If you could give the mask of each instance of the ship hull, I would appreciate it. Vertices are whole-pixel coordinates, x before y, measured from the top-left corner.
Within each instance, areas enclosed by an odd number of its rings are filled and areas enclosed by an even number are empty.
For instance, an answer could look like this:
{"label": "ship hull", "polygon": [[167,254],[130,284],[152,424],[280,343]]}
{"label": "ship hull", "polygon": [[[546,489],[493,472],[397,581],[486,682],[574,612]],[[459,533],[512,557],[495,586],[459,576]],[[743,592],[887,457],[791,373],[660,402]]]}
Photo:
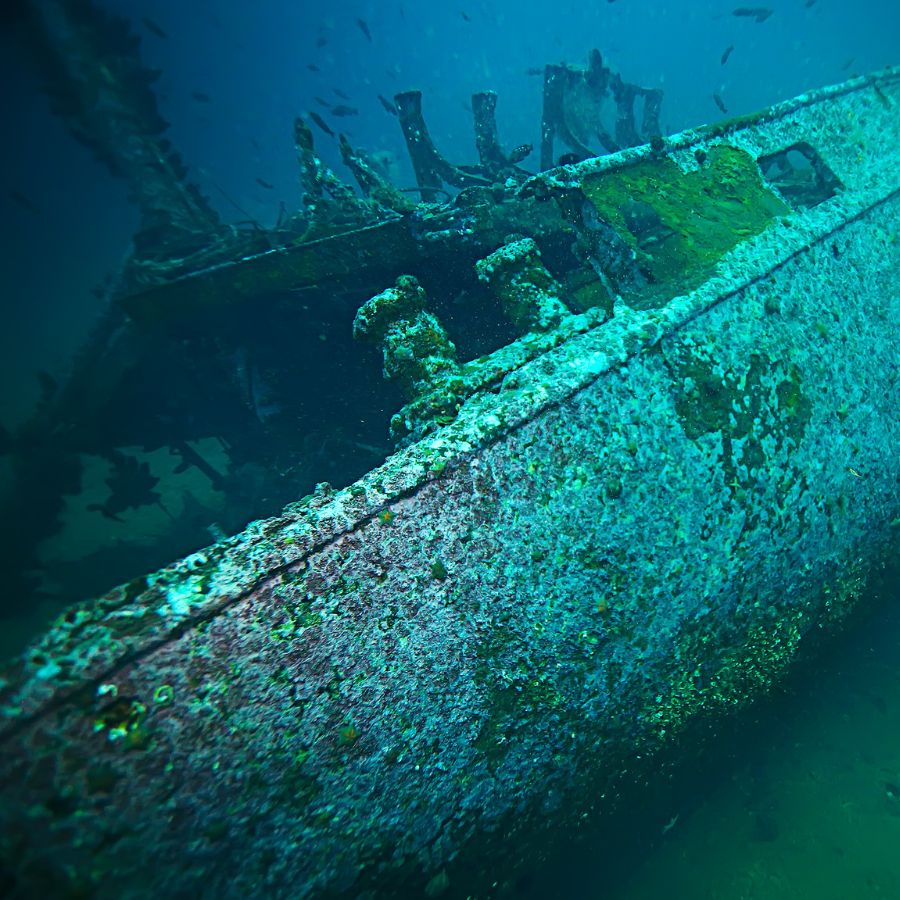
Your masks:
{"label": "ship hull", "polygon": [[[485,840],[534,848],[547,828],[574,814],[603,815],[607,787],[673,742],[695,717],[735,710],[769,688],[815,635],[838,626],[897,547],[900,473],[897,378],[900,193],[896,133],[897,74],[891,73],[840,92],[823,92],[720,134],[698,132],[681,140],[688,152],[724,143],[756,156],[808,139],[843,186],[833,198],[789,211],[725,254],[703,283],[661,305],[641,310],[617,303],[612,317],[511,370],[499,385],[468,398],[453,423],[430,433],[345,490],[327,489],[236,536],[66,614],[4,677],[2,734],[3,838],[13,892],[90,889],[92,896],[304,896],[474,891],[461,874]],[[654,152],[645,147],[604,161],[604,172]]]}

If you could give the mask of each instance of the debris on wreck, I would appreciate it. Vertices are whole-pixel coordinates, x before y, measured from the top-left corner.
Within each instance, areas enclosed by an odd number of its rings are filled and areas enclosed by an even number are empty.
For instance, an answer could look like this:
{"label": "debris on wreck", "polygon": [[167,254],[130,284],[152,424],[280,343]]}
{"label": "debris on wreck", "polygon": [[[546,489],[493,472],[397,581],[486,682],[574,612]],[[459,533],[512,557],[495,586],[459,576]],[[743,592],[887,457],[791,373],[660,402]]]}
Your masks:
{"label": "debris on wreck", "polygon": [[[451,294],[464,304],[469,316],[456,318],[453,339],[467,355],[484,356],[533,323],[525,312],[513,313],[476,262],[538,226],[546,253],[566,254],[575,236],[566,221],[543,204],[518,199],[515,192],[532,175],[533,145],[503,146],[497,123],[498,94],[486,90],[472,96],[475,164],[447,161],[429,134],[420,92],[402,91],[378,103],[399,122],[415,176],[415,188],[393,184],[378,157],[353,144],[312,110],[294,122],[294,141],[302,199],[298,210],[283,209],[274,228],[226,224],[188,176],[187,166],[169,140],[152,89],[158,73],[143,66],[139,38],[128,23],[91,0],[50,0],[27,7],[27,43],[54,112],[115,176],[125,180],[141,215],[131,254],[117,276],[102,288],[110,306],[52,395],[46,397],[30,420],[2,443],[20,476],[6,506],[6,521],[20,523],[9,537],[26,586],[47,565],[38,548],[59,529],[68,497],[77,499],[84,454],[105,458],[114,465],[108,500],[86,507],[116,521],[126,509],[161,503],[165,489],[125,447],[147,454],[164,446],[183,460],[172,476],[202,475],[226,504],[209,515],[233,529],[255,515],[274,512],[315,480],[311,467],[326,465],[321,477],[344,482],[390,451],[386,422],[394,441],[407,441],[455,408],[444,392],[451,380],[433,380],[427,398],[373,379],[375,360],[352,339],[351,320],[364,301],[404,274],[413,274],[431,300]],[[626,83],[594,50],[586,66],[545,65],[540,169],[553,166],[556,141],[577,160],[635,144],[657,134],[661,92]],[[356,183],[351,187],[322,161],[310,124],[337,141],[341,159]],[[224,448],[224,460],[210,465],[197,443],[213,438]],[[436,275],[453,257],[459,283],[436,290]],[[366,424],[349,434],[334,411],[351,407]],[[200,513],[193,526],[181,520],[186,548],[204,540]],[[606,293],[567,283],[587,303],[608,303]],[[336,117],[357,115],[357,108],[316,99]],[[466,384],[484,384],[489,367],[467,366]],[[105,583],[74,584],[68,599],[106,589]],[[385,413],[381,423],[370,416],[374,390]],[[337,388],[329,374],[338,363],[349,373]],[[157,38],[168,36],[153,21],[137,23]],[[253,482],[266,504],[260,508],[244,489]],[[340,449],[322,456],[315,441]],[[211,96],[195,90],[196,102],[211,102]],[[272,191],[272,183],[257,176],[255,184]],[[635,118],[635,103],[644,104],[640,125]],[[149,554],[146,568],[164,561]]]}
{"label": "debris on wreck", "polygon": [[[900,458],[871,449],[896,446],[897,265],[899,68],[807,93],[758,113],[668,136],[657,133],[660,94],[624,82],[593,53],[586,69],[547,67],[540,171],[529,171],[527,143],[508,151],[497,130],[494,94],[475,95],[475,163],[446,160],[426,129],[421,95],[406,91],[393,98],[418,183],[410,190],[393,183],[375,157],[339,134],[336,147],[358,186],[346,185],[320,155],[310,123],[299,117],[293,132],[303,203],[270,228],[227,226],[187,186],[170,148],[142,208],[142,228],[159,227],[166,239],[138,241],[103,318],[65,379],[48,381],[33,419],[0,440],[19,477],[0,543],[20,555],[22,592],[42,562],[38,548],[80,492],[85,456],[112,462],[99,512],[112,517],[156,503],[187,476],[216,497],[184,503],[169,531],[181,542],[127,555],[123,542],[78,564],[110,581],[110,560],[137,567],[101,598],[68,608],[0,676],[0,850],[8,861],[2,878],[23,896],[120,896],[137,884],[150,896],[252,896],[261,883],[280,896],[497,896],[499,860],[513,877],[626,801],[629,785],[645,790],[654,771],[666,779],[682,737],[750,705],[843,623],[897,560]],[[138,162],[160,151],[161,131],[145,101],[138,119],[122,107],[104,124],[79,99],[66,119],[132,179],[142,171],[118,140],[132,122]],[[64,74],[74,98],[102,65],[83,0],[45,0],[74,23],[84,65]],[[105,18],[101,31],[131,48],[127,25]],[[165,486],[149,454],[175,464]],[[90,597],[110,587],[81,580],[73,590]],[[134,55],[109,71],[136,76]],[[132,95],[110,83],[110,103]]]}
{"label": "debris on wreck", "polygon": [[129,510],[151,505],[156,505],[171,518],[171,514],[163,504],[161,494],[154,489],[159,482],[159,478],[153,475],[147,462],[140,462],[134,457],[115,451],[109,454],[109,461],[112,466],[112,472],[106,481],[109,491],[109,497],[101,504],[89,504],[86,509],[99,512],[107,518],[115,521],[122,522],[121,514]]}

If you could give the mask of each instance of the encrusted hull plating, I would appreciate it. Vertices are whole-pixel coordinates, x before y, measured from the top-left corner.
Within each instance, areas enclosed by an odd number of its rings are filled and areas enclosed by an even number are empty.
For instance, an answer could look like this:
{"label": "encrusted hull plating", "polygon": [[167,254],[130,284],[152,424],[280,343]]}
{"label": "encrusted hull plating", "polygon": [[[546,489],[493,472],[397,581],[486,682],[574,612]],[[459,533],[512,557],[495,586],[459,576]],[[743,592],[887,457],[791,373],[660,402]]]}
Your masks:
{"label": "encrusted hull plating", "polygon": [[[723,133],[699,133],[672,140],[676,162],[723,142],[757,156],[808,140],[840,180],[844,190],[810,208],[794,209],[725,254],[704,284],[658,308],[639,310],[617,303],[613,317],[517,367],[498,387],[467,399],[455,421],[406,448],[347,490],[321,492],[272,519],[63,617],[3,683],[3,839],[20,891],[90,888],[93,896],[293,897],[406,888],[467,891],[455,870],[487,832],[528,847],[557,815],[604,811],[603,785],[673,738],[694,715],[744,703],[777,678],[810,633],[839,621],[857,600],[868,576],[896,548],[900,510],[897,402],[900,189],[896,126],[897,72],[798,100]],[[608,171],[654,152],[643,148],[602,160]],[[550,194],[562,180],[538,176]]]}

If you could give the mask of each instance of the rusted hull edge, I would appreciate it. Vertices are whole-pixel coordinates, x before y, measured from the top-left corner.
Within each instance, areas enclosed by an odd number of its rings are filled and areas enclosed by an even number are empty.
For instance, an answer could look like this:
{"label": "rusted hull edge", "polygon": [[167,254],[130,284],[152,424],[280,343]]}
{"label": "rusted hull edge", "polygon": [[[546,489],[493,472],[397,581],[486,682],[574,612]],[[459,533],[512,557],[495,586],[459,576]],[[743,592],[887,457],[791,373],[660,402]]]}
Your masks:
{"label": "rusted hull edge", "polygon": [[92,896],[291,896],[381,890],[389,884],[442,886],[446,865],[474,854],[473,836],[514,831],[523,848],[570,800],[574,786],[601,785],[664,744],[698,713],[741,705],[777,678],[810,634],[839,622],[856,601],[871,568],[896,547],[900,512],[898,441],[898,200],[896,188],[868,182],[735,248],[705,286],[657,311],[618,309],[612,321],[572,340],[510,374],[499,393],[472,397],[455,423],[397,455],[348,490],[319,496],[69,615],[32,648],[3,686],[0,841],[23,894],[89,890]]}

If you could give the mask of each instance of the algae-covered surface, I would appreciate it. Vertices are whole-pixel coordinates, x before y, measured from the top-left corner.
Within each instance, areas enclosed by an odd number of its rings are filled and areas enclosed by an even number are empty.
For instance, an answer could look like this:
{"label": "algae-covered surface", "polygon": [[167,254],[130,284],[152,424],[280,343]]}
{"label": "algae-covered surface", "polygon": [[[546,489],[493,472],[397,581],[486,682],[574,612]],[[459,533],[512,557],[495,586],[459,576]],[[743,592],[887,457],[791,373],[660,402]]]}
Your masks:
{"label": "algae-covered surface", "polygon": [[[869,182],[831,204],[785,220],[747,151],[714,147],[681,177],[648,155],[642,166],[655,175],[630,210],[594,203],[669,294],[701,280],[659,310],[614,303],[610,320],[579,330],[537,355],[524,354],[502,381],[467,398],[452,418],[347,487],[322,484],[283,512],[147,577],[137,577],[95,603],[65,613],[0,682],[4,750],[0,778],[9,787],[9,811],[0,808],[0,845],[24,888],[42,896],[516,896],[536,864],[597,821],[628,822],[631,811],[646,830],[630,849],[668,848],[702,821],[714,770],[708,754],[699,770],[704,790],[669,791],[686,770],[674,759],[696,734],[721,764],[729,716],[775,689],[797,657],[828,647],[823,639],[849,616],[897,547],[898,458],[882,451],[896,445],[896,188]],[[719,852],[715,871],[745,871],[729,848],[801,832],[766,796],[777,791],[753,786],[750,828],[722,792],[738,833],[732,844],[709,850],[710,828],[682,856],[704,861],[690,866],[680,897],[718,896],[709,892],[707,853]],[[672,897],[675,874],[628,868],[620,899],[611,872],[594,869],[577,885],[564,865],[537,896],[571,896],[595,891],[623,900],[641,890]],[[773,896],[765,882],[724,882],[720,896]],[[877,788],[892,805],[898,793],[890,770]],[[755,765],[771,757],[755,727]],[[676,223],[671,204],[691,208],[693,219]],[[594,854],[610,870],[616,844]]]}
{"label": "algae-covered surface", "polygon": [[621,825],[619,834],[597,833],[586,837],[577,850],[548,864],[538,877],[519,885],[524,900],[540,896],[572,896],[574,891],[588,900],[738,900],[832,900],[900,897],[900,865],[896,851],[900,835],[900,674],[894,662],[900,649],[900,590],[895,577],[868,611],[815,663],[788,680],[779,693],[756,709],[728,736],[718,735],[720,747],[700,771],[681,772],[647,804],[630,812],[631,828]]}
{"label": "algae-covered surface", "polygon": [[756,160],[745,150],[725,144],[697,154],[698,169],[685,174],[671,158],[649,159],[636,166],[618,172],[593,175],[584,179],[582,190],[601,218],[610,224],[637,255],[638,263],[654,283],[666,285],[671,295],[693,289],[707,277],[723,254],[744,240],[761,232],[775,216],[787,214],[789,207],[763,183]]}
{"label": "algae-covered surface", "polygon": [[[863,590],[867,570],[891,552],[887,524],[896,517],[896,459],[875,457],[868,447],[894,444],[890,378],[892,250],[897,211],[885,207],[878,217],[862,218],[711,305],[703,296],[676,301],[662,313],[629,310],[521,368],[500,392],[473,398],[453,424],[402,452],[347,491],[320,490],[283,514],[66,618],[11,678],[2,695],[12,756],[3,763],[17,808],[5,823],[4,844],[26,859],[19,869],[48,895],[65,890],[121,899],[132,880],[163,896],[208,887],[209,896],[251,896],[261,882],[275,896],[357,895],[407,896],[444,877],[466,894],[495,898],[493,868],[514,872],[606,812],[629,808],[617,796],[629,778],[651,778],[659,753],[694,719],[740,708],[780,679],[796,653],[847,616]],[[864,271],[846,262],[877,249]],[[790,231],[766,235],[780,253]],[[828,293],[810,289],[828,278]]]}

